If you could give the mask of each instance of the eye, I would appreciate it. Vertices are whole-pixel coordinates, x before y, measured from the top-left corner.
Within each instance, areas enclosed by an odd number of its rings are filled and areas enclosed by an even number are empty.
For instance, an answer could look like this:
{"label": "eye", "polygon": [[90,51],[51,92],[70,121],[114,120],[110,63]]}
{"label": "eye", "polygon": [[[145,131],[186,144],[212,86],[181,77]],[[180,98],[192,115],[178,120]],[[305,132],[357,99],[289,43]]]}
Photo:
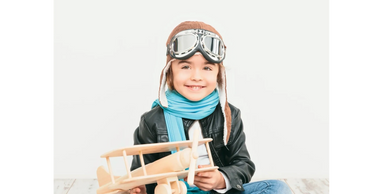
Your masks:
{"label": "eye", "polygon": [[204,70],[211,71],[213,69],[211,67],[207,66],[206,67],[205,65]]}
{"label": "eye", "polygon": [[182,69],[190,69],[190,66],[186,65],[182,66]]}

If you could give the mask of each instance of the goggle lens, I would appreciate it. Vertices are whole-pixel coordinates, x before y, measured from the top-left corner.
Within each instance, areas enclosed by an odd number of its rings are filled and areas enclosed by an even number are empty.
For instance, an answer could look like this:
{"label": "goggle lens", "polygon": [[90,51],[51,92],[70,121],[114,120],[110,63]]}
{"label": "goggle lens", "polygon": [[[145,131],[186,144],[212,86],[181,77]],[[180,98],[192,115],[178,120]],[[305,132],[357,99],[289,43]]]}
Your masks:
{"label": "goggle lens", "polygon": [[223,54],[224,49],[223,48],[223,44],[221,40],[217,38],[213,37],[206,37],[204,38],[204,42],[206,49],[208,49],[210,52],[220,56],[224,55]]}
{"label": "goggle lens", "polygon": [[193,49],[195,48],[196,44],[196,37],[193,35],[183,35],[185,36],[180,36],[175,39],[172,43],[171,47],[173,51],[174,52],[178,54],[184,54],[189,52]]}

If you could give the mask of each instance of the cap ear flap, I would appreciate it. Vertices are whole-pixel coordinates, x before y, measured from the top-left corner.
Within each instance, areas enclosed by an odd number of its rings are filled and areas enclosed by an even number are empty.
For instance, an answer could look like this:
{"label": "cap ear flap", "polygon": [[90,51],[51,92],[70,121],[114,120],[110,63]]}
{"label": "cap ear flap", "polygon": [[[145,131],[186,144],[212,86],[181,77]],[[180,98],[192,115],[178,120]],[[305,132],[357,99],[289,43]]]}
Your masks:
{"label": "cap ear flap", "polygon": [[172,61],[176,60],[174,58],[167,63],[165,67],[162,71],[160,80],[159,93],[158,97],[159,101],[162,106],[167,108],[168,107],[168,103],[166,95],[166,91],[167,81],[166,83],[167,76],[166,76],[168,71],[171,66]]}
{"label": "cap ear flap", "polygon": [[220,103],[224,117],[224,138],[223,136],[224,143],[226,146],[229,139],[231,130],[231,113],[230,108],[227,101],[226,81],[226,73],[225,68],[222,63],[220,63],[219,68],[219,69],[221,76],[217,89],[219,94]]}

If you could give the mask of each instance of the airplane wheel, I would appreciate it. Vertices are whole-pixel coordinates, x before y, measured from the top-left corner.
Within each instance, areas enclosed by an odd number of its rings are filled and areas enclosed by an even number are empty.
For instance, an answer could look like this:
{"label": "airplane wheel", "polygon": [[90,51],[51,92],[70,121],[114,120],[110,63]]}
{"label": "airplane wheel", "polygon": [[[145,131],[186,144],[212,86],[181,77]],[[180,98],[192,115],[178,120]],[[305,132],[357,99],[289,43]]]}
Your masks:
{"label": "airplane wheel", "polygon": [[156,186],[155,190],[155,194],[172,194],[171,188],[166,184],[160,184]]}
{"label": "airplane wheel", "polygon": [[179,181],[180,190],[181,190],[180,194],[186,194],[187,192],[187,188],[185,183],[181,181]]}

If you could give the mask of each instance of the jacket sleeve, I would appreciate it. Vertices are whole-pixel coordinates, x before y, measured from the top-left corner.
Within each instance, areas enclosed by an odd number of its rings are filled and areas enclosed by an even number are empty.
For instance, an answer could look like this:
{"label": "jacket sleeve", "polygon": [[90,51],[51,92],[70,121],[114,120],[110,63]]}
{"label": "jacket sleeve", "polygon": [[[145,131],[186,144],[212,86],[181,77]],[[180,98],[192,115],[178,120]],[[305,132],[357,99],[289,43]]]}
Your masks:
{"label": "jacket sleeve", "polygon": [[242,184],[249,183],[255,171],[255,164],[251,161],[249,153],[245,144],[245,134],[243,130],[243,123],[242,123],[240,110],[236,109],[235,115],[233,114],[231,134],[229,140],[227,144],[227,148],[228,150],[226,155],[227,163],[226,165],[218,169],[223,172],[228,178],[231,184],[232,189],[228,191],[228,193],[238,191],[244,191]]}
{"label": "jacket sleeve", "polygon": [[[133,136],[134,140],[134,145],[143,144],[156,143],[156,136],[155,132],[150,129],[145,120],[144,114],[141,118],[139,126],[135,131]],[[139,155],[133,155],[133,158],[131,167],[131,171],[140,167],[141,167],[141,163]],[[157,160],[158,155],[156,154],[145,154],[143,156],[145,164],[147,164]],[[148,194],[153,194],[156,184],[148,184],[150,185],[146,185],[147,193]]]}

